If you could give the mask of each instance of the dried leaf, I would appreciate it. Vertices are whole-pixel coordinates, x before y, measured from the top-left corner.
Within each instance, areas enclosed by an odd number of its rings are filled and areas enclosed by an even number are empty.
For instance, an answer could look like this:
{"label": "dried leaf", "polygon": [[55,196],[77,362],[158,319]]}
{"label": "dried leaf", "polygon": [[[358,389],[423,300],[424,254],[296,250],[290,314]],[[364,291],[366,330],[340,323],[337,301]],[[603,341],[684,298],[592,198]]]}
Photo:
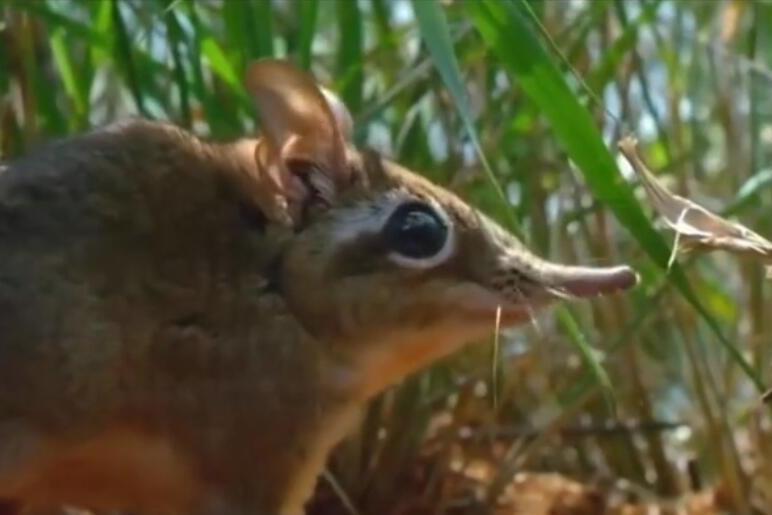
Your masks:
{"label": "dried leaf", "polygon": [[618,147],[639,177],[654,208],[672,230],[676,231],[676,240],[672,261],[680,245],[685,250],[695,249],[700,250],[724,250],[735,253],[752,255],[765,260],[772,260],[772,243],[743,225],[725,219],[715,214],[691,200],[675,194],[666,189],[646,166],[637,152],[637,141],[630,136],[620,141]]}

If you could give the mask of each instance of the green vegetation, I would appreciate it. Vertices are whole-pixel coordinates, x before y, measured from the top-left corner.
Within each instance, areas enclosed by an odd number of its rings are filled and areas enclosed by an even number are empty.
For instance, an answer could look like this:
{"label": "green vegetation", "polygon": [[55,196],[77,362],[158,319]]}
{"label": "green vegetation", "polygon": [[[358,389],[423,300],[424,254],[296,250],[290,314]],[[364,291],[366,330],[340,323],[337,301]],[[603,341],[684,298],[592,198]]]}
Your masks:
{"label": "green vegetation", "polygon": [[357,513],[395,513],[404,498],[419,499],[445,514],[462,495],[448,486],[450,473],[484,456],[494,475],[476,484],[483,499],[494,500],[518,470],[557,471],[586,482],[626,479],[640,498],[678,498],[699,486],[719,485],[723,506],[733,513],[765,513],[772,503],[772,418],[760,395],[772,382],[772,285],[760,263],[721,253],[683,257],[668,271],[673,234],[659,227],[635,177],[618,157],[615,140],[634,132],[652,169],[674,191],[737,219],[770,239],[772,229],[772,1],[629,0],[359,0],[0,0],[0,159],[13,157],[48,139],[81,131],[130,115],[166,119],[218,139],[253,133],[259,125],[241,78],[248,61],[266,56],[286,57],[307,68],[342,97],[354,115],[357,143],[370,145],[455,190],[513,230],[542,255],[576,264],[629,262],[642,273],[643,285],[622,297],[555,308],[527,327],[500,335],[497,345],[476,346],[389,392],[373,404],[358,434],[339,448],[313,513],[333,513],[336,505]]}

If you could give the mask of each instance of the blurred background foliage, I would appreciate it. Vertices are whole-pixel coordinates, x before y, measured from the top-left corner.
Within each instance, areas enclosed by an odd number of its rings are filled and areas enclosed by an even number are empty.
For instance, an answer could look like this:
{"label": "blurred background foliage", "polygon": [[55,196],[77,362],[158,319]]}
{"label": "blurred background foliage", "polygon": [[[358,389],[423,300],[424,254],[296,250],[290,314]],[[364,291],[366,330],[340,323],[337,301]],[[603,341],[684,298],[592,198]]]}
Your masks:
{"label": "blurred background foliage", "polygon": [[218,140],[253,133],[260,126],[240,80],[248,61],[265,56],[285,57],[314,72],[319,81],[339,93],[355,116],[357,143],[370,145],[456,191],[512,229],[541,254],[570,263],[629,262],[641,271],[644,283],[632,293],[597,302],[561,307],[535,317],[530,326],[502,333],[494,344],[476,346],[393,389],[374,402],[357,434],[338,448],[312,507],[312,514],[483,513],[635,513],[655,504],[680,513],[772,513],[772,420],[760,393],[772,382],[772,281],[765,279],[763,265],[720,254],[686,257],[668,274],[665,266],[673,236],[657,226],[634,176],[615,152],[616,140],[628,133],[637,134],[649,165],[670,188],[771,237],[772,225],[772,2],[760,0],[295,0],[0,0],[0,158],[11,158],[49,140],[133,115],[169,120]]}

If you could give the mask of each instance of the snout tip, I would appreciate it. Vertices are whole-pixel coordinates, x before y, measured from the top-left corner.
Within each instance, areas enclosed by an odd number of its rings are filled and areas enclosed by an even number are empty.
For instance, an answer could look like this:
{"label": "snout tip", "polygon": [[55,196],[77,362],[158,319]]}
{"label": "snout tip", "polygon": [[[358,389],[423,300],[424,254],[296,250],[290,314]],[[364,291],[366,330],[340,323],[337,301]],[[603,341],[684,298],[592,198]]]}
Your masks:
{"label": "snout tip", "polygon": [[600,268],[592,268],[576,267],[569,273],[564,275],[554,286],[571,296],[584,298],[611,294],[634,287],[639,281],[639,276],[631,267],[623,265],[614,267]]}

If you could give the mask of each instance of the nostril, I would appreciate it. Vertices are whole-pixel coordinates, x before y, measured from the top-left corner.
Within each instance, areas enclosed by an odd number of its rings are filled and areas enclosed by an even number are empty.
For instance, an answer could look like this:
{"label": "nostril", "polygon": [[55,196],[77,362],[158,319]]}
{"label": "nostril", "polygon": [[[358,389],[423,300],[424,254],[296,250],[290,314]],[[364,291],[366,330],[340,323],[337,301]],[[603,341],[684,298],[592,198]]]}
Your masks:
{"label": "nostril", "polygon": [[511,277],[512,277],[519,280],[528,280],[529,278],[522,272],[518,270],[511,270],[510,273]]}
{"label": "nostril", "polygon": [[506,271],[506,276],[508,281],[515,284],[522,283],[527,283],[532,284],[538,282],[524,272],[515,268],[511,268]]}
{"label": "nostril", "polygon": [[518,268],[506,267],[501,269],[491,282],[492,287],[506,296],[515,295],[519,300],[524,296],[529,296],[529,292],[533,292],[534,287],[539,282]]}

